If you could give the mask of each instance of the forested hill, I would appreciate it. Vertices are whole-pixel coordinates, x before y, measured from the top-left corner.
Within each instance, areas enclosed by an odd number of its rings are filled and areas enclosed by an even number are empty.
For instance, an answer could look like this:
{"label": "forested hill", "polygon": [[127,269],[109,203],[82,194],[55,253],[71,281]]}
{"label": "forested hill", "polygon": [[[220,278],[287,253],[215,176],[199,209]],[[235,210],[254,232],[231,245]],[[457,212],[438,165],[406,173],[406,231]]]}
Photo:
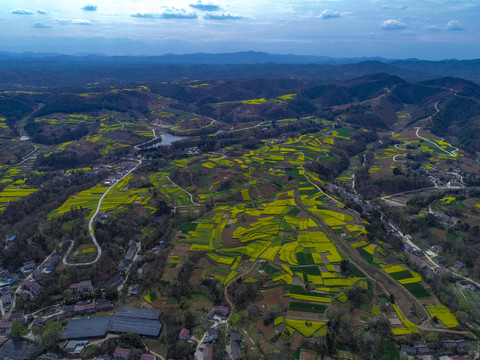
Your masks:
{"label": "forested hill", "polygon": [[259,78],[277,78],[292,77],[310,79],[318,81],[339,81],[381,72],[398,76],[408,81],[424,81],[446,76],[463,78],[480,83],[480,60],[469,60],[459,61],[455,60],[435,61],[407,60],[391,60],[376,58],[335,59],[326,57],[283,55],[276,55],[253,52],[241,52],[243,53],[217,54],[165,55],[151,57],[119,56],[112,57],[97,55],[70,56],[55,54],[20,54],[0,53],[0,81],[1,85],[36,84],[40,83],[50,86],[81,85],[92,82],[105,81],[114,78],[129,82],[137,81],[141,82],[159,80],[173,80],[184,78],[207,80],[241,80]]}

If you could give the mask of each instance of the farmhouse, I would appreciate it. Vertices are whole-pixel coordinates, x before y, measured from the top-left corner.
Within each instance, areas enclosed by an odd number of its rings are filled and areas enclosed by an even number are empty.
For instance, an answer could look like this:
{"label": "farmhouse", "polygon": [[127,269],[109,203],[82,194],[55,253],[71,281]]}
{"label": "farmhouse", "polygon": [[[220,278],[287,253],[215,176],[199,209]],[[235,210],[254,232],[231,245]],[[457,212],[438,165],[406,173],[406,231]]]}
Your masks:
{"label": "farmhouse", "polygon": [[36,261],[32,260],[24,263],[21,269],[21,272],[24,274],[30,273],[35,267],[35,262]]}
{"label": "farmhouse", "polygon": [[188,329],[184,328],[183,327],[180,331],[178,339],[181,340],[185,341],[189,339],[190,335],[190,331]]}
{"label": "farmhouse", "polygon": [[129,349],[117,347],[114,351],[113,354],[113,359],[116,360],[127,360],[130,354],[130,350]]}
{"label": "farmhouse", "polygon": [[239,346],[237,342],[232,341],[230,344],[230,348],[232,353],[232,359],[234,360],[238,360],[242,358],[242,357]]}
{"label": "farmhouse", "polygon": [[121,284],[124,280],[124,278],[122,275],[118,274],[116,274],[116,275],[108,280],[103,284],[103,288],[106,289],[110,287],[117,286]]}
{"label": "farmhouse", "polygon": [[0,335],[2,335],[6,336],[10,335],[12,322],[0,322]]}
{"label": "farmhouse", "polygon": [[82,315],[91,314],[95,312],[96,308],[96,305],[93,301],[93,303],[77,305],[74,306],[74,313],[77,315]]}
{"label": "farmhouse", "polygon": [[420,268],[423,269],[426,267],[426,263],[417,256],[412,254],[408,254],[408,256],[409,260]]}
{"label": "farmhouse", "polygon": [[128,249],[124,259],[127,261],[128,261],[132,262],[137,252],[137,246],[135,245],[132,246],[128,248],[130,249]]}
{"label": "farmhouse", "polygon": [[443,251],[443,247],[441,245],[437,244],[436,244],[431,247],[431,251],[438,255],[439,254]]}
{"label": "farmhouse", "polygon": [[148,354],[142,354],[142,357],[141,355],[140,360],[157,360],[156,356]]}
{"label": "farmhouse", "polygon": [[93,290],[91,280],[87,280],[89,281],[84,281],[77,283],[73,283],[70,285],[70,289],[71,289],[73,293],[89,292]]}
{"label": "farmhouse", "polygon": [[229,312],[229,308],[225,306],[217,306],[214,310],[215,314],[220,316],[224,318],[226,318],[228,316]]}
{"label": "farmhouse", "polygon": [[141,285],[137,283],[138,284],[136,284],[131,288],[130,292],[130,296],[135,296],[139,294],[137,293],[139,293],[141,289]]}
{"label": "farmhouse", "polygon": [[209,328],[207,332],[208,335],[205,337],[204,342],[205,343],[210,343],[215,341],[218,340],[218,332],[216,328]]}
{"label": "farmhouse", "polygon": [[204,350],[203,351],[203,359],[206,360],[213,360],[213,350],[211,346],[206,346]]}

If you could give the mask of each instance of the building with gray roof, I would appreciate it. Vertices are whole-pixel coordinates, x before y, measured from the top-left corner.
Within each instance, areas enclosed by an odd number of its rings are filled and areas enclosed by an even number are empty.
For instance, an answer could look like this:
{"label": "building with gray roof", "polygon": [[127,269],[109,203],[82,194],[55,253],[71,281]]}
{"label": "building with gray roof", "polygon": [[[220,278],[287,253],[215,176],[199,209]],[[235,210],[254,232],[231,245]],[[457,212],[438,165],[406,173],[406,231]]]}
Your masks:
{"label": "building with gray roof", "polygon": [[97,338],[105,337],[107,333],[111,332],[116,333],[126,333],[131,332],[143,336],[154,337],[158,337],[162,329],[163,324],[159,320],[162,311],[128,307],[124,307],[113,316],[96,317],[94,318],[74,319],[69,321],[62,336],[62,340],[76,339]]}

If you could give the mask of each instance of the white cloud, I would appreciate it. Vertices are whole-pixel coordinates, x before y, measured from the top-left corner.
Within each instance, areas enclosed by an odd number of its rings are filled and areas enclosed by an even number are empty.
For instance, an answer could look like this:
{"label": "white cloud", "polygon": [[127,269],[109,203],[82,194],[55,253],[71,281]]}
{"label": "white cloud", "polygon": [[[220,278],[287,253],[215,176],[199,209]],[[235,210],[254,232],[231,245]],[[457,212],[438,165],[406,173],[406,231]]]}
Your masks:
{"label": "white cloud", "polygon": [[227,13],[213,14],[209,13],[205,15],[204,19],[211,20],[232,20],[243,19],[243,17],[242,16],[234,15]]}
{"label": "white cloud", "polygon": [[183,9],[169,8],[162,13],[136,13],[129,15],[134,18],[153,19],[197,19],[197,15],[195,12],[189,13]]}
{"label": "white cloud", "polygon": [[446,27],[447,30],[450,31],[460,31],[464,30],[460,25],[458,21],[456,20],[453,20],[449,21]]}
{"label": "white cloud", "polygon": [[98,7],[97,5],[92,4],[88,4],[83,7],[82,6],[82,10],[87,11],[97,11]]}
{"label": "white cloud", "polygon": [[170,8],[161,14],[161,18],[166,19],[197,19],[197,15],[195,12],[189,13],[187,12],[183,9]]}
{"label": "white cloud", "polygon": [[331,10],[329,9],[327,9],[322,11],[319,17],[323,19],[337,18],[340,17],[340,12]]}
{"label": "white cloud", "polygon": [[25,9],[16,8],[16,9],[11,10],[11,13],[17,15],[33,15],[33,11],[32,11]]}
{"label": "white cloud", "polygon": [[86,19],[71,19],[59,18],[54,19],[59,23],[63,25],[73,24],[76,25],[91,25],[92,23],[90,20]]}
{"label": "white cloud", "polygon": [[37,13],[41,15],[45,15],[49,13],[47,11],[42,9],[38,9],[37,12]]}
{"label": "white cloud", "polygon": [[382,22],[380,26],[382,30],[399,30],[406,29],[406,24],[398,20],[394,19],[390,19]]}
{"label": "white cloud", "polygon": [[212,3],[204,3],[201,1],[196,2],[198,3],[193,4],[189,4],[189,6],[198,10],[207,12],[210,11],[216,11],[220,10],[220,6]]}
{"label": "white cloud", "polygon": [[135,13],[130,15],[130,16],[136,18],[141,18],[150,19],[161,18],[161,14],[157,13]]}

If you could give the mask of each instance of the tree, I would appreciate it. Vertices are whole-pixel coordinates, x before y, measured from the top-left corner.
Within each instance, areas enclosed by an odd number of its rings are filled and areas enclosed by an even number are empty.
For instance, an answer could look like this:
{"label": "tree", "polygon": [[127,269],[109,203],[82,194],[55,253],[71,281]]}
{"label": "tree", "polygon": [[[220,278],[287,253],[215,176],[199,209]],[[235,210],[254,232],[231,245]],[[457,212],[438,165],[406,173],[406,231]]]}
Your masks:
{"label": "tree", "polygon": [[26,330],[22,323],[21,323],[17,321],[13,321],[11,327],[11,335],[15,340],[19,340],[26,334]]}
{"label": "tree", "polygon": [[347,275],[351,273],[350,262],[347,260],[341,260],[340,265],[340,267],[342,275]]}
{"label": "tree", "polygon": [[119,298],[119,294],[117,288],[115,287],[109,287],[106,291],[106,296],[105,294],[106,299],[110,301],[114,301],[118,299]]}

